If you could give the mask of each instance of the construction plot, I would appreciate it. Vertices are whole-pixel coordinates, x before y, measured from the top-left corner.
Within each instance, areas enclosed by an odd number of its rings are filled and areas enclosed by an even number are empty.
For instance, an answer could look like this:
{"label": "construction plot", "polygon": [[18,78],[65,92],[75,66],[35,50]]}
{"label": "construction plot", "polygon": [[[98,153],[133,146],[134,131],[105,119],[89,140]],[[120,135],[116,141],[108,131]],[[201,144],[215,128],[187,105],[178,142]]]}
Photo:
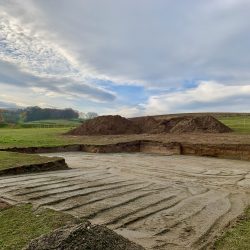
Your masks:
{"label": "construction plot", "polygon": [[222,232],[225,226],[241,214],[249,204],[250,173],[249,162],[189,156],[168,156],[138,153],[132,154],[94,154],[78,152],[74,153],[66,153],[48,154],[52,156],[61,156],[65,158],[71,170],[14,176],[0,177],[0,196],[13,203],[22,202],[30,202],[36,206],[43,206],[66,212],[78,217],[83,217],[97,224],[102,224],[148,249],[199,249],[212,243],[216,236]]}

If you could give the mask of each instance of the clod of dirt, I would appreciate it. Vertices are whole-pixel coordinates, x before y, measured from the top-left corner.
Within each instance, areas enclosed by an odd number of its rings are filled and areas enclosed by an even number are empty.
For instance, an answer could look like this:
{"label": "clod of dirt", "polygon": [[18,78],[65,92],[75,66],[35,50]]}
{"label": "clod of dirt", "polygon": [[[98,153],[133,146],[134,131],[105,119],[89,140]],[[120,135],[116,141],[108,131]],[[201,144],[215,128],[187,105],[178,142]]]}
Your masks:
{"label": "clod of dirt", "polygon": [[10,207],[11,205],[4,201],[0,199],[0,210],[2,210]]}
{"label": "clod of dirt", "polygon": [[70,131],[69,134],[74,135],[106,135],[127,134],[136,134],[141,133],[141,129],[135,124],[131,121],[125,118],[118,115],[114,116],[111,115],[107,116],[100,116],[93,119],[88,120],[82,124],[82,125],[77,128]]}
{"label": "clod of dirt", "polygon": [[103,226],[97,225],[92,225],[87,221],[83,223],[78,225],[68,226],[58,229],[47,235],[39,237],[39,238],[32,240],[29,244],[24,250],[74,250],[89,250],[91,249],[96,250],[143,250],[144,248],[140,246],[117,234],[111,230]]}

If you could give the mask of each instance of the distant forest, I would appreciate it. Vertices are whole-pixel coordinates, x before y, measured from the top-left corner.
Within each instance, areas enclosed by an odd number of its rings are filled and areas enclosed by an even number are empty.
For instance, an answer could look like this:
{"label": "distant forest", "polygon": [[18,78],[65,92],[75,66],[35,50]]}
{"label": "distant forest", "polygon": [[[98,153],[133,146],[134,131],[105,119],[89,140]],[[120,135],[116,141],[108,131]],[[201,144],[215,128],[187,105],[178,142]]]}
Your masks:
{"label": "distant forest", "polygon": [[60,119],[78,119],[79,117],[79,112],[74,110],[70,108],[64,109],[43,108],[37,107],[27,107],[29,108],[14,110],[0,110],[0,123],[19,123],[35,121],[39,120]]}

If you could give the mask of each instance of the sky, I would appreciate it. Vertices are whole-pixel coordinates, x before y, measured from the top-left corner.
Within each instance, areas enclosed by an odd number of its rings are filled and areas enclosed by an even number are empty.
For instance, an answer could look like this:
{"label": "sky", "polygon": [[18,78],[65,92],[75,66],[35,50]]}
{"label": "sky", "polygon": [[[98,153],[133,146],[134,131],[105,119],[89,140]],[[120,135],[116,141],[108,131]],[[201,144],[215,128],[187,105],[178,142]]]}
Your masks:
{"label": "sky", "polygon": [[12,108],[34,106],[60,108],[71,108],[84,112],[96,112],[101,115],[112,114],[119,114],[127,117],[185,112],[250,112],[250,0],[125,0],[0,0],[0,108]]}

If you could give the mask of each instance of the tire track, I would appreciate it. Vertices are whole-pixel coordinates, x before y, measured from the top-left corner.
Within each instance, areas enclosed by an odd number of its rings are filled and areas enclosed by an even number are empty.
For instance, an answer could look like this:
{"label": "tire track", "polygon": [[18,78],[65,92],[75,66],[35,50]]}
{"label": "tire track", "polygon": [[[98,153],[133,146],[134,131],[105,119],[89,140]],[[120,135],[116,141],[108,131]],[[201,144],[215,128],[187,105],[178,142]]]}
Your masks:
{"label": "tire track", "polygon": [[67,196],[61,196],[57,197],[55,196],[49,201],[41,201],[37,202],[39,206],[50,206],[54,205],[58,203],[60,203],[69,199],[72,199],[85,196],[92,194],[96,194],[100,192],[111,190],[112,190],[115,188],[128,187],[134,185],[138,185],[138,183],[134,183],[130,184],[126,184],[114,187],[112,186],[107,188],[94,190],[95,191],[86,191],[86,190],[82,192],[77,192],[76,194],[72,193]]}
{"label": "tire track", "polygon": [[114,198],[118,197],[132,193],[136,191],[145,190],[146,192],[146,188],[153,184],[148,184],[147,186],[143,185],[142,187],[131,189],[131,190],[126,187],[125,191],[119,192],[117,192],[118,188],[114,191],[113,192],[114,194],[103,196],[99,197],[101,198],[96,198],[96,194],[94,198],[79,204],[71,206],[67,208],[64,208],[60,211],[68,211],[83,207],[97,202],[106,200],[110,198]]}
{"label": "tire track", "polygon": [[33,196],[27,196],[29,201],[36,200],[46,198],[51,196],[70,193],[83,190],[87,190],[95,188],[107,187],[111,186],[111,188],[115,185],[130,182],[128,181],[115,181],[117,182],[102,183],[98,184],[88,185],[90,183],[86,183],[82,185],[76,184],[70,187],[61,187],[57,189],[56,190],[55,192],[54,190],[50,191],[50,190],[46,192],[39,192],[43,194],[39,195],[40,194]]}

